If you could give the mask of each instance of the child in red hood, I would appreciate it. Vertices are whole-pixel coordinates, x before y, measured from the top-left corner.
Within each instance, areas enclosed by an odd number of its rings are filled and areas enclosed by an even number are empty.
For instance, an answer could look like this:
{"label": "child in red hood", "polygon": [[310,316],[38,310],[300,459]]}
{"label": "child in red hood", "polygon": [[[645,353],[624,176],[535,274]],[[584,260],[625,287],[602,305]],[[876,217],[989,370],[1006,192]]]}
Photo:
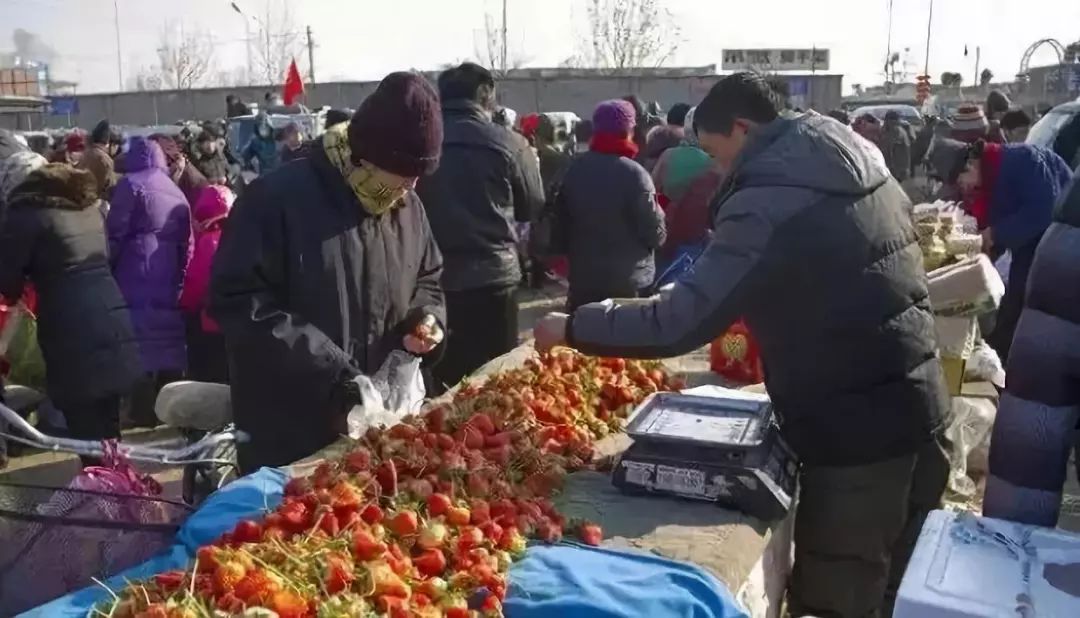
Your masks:
{"label": "child in red hood", "polygon": [[185,312],[187,332],[189,378],[198,381],[228,383],[228,370],[223,337],[217,325],[207,314],[208,296],[212,262],[218,247],[225,222],[236,196],[225,186],[212,185],[203,188],[198,197],[192,215],[195,241],[193,255],[186,272],[179,306]]}

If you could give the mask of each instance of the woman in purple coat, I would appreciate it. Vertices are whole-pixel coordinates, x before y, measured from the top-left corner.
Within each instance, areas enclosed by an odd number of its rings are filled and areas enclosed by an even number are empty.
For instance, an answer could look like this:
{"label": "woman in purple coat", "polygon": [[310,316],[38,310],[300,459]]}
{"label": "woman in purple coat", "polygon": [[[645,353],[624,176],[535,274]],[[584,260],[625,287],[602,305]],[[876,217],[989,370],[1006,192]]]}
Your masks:
{"label": "woman in purple coat", "polygon": [[139,425],[157,425],[152,407],[158,391],[166,383],[181,379],[186,363],[184,320],[178,303],[191,248],[190,210],[184,194],[170,178],[165,157],[159,145],[147,138],[135,137],[130,140],[125,160],[125,175],[116,186],[107,220],[110,256],[113,274],[129,306],[145,375],[132,397],[131,421]]}

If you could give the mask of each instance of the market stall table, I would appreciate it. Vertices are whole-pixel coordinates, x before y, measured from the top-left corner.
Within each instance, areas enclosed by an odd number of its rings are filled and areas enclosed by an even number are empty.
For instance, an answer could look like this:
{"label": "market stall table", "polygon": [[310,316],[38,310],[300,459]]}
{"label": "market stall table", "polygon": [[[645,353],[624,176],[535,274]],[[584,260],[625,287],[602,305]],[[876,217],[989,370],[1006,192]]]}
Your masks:
{"label": "market stall table", "polygon": [[[769,523],[711,503],[654,496],[635,496],[622,493],[612,485],[608,474],[594,471],[580,471],[570,475],[555,503],[568,518],[582,518],[598,522],[604,529],[604,547],[634,549],[697,565],[714,575],[728,587],[752,616],[778,616],[790,566],[792,527],[792,518]],[[707,348],[688,355],[664,362],[669,370],[687,377],[688,385],[723,384],[722,380],[709,371]],[[535,353],[531,344],[525,344],[487,364],[473,375],[476,379],[519,367]],[[344,455],[350,442],[343,439],[290,467],[295,475],[310,473],[318,462]],[[614,434],[596,443],[597,458],[612,458],[623,452],[633,441],[624,434]]]}

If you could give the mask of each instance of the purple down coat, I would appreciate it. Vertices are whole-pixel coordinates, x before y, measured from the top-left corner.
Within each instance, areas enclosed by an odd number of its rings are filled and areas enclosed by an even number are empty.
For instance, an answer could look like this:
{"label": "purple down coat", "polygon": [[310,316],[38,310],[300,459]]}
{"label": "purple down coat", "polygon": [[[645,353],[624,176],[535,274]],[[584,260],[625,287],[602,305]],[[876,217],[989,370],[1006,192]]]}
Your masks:
{"label": "purple down coat", "polygon": [[186,366],[185,328],[178,302],[191,249],[190,209],[184,194],[169,177],[165,157],[160,147],[154,141],[135,136],[130,141],[125,160],[125,175],[116,186],[107,220],[107,229],[112,272],[129,306],[144,371],[184,370]]}

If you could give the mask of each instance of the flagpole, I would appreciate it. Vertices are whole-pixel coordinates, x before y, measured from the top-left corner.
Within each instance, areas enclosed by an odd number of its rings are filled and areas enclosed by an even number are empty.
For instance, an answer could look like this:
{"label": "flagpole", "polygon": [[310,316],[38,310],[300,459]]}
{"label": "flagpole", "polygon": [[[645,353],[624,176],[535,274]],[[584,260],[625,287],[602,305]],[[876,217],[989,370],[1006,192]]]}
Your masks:
{"label": "flagpole", "polygon": [[934,0],[930,0],[927,27],[926,50],[924,69],[924,75],[929,75],[929,58],[931,38],[932,21]]}

